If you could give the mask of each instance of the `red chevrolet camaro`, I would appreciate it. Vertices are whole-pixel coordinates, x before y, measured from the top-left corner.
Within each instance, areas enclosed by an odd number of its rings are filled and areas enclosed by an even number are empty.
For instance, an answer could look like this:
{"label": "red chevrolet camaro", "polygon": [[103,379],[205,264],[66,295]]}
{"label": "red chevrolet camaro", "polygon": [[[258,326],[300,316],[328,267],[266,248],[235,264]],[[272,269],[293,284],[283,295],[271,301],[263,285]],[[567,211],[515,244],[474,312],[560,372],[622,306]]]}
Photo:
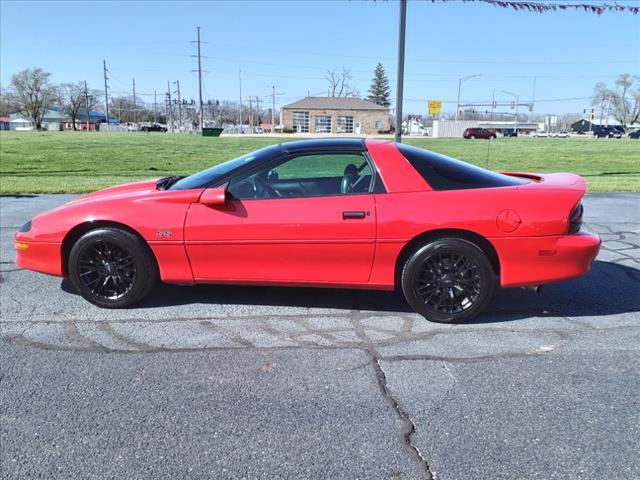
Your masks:
{"label": "red chevrolet camaro", "polygon": [[172,177],[126,184],[84,195],[63,206],[31,219],[15,235],[18,266],[57,276],[68,276],[83,297],[98,306],[112,308],[127,307],[143,299],[159,281],[178,284],[217,283],[320,286],[388,290],[401,289],[411,307],[431,321],[458,322],[470,319],[486,308],[495,287],[534,286],[587,273],[600,247],[600,238],[581,230],[585,180],[574,174],[494,173],[436,153],[401,144],[377,140],[325,139],[287,142],[258,150],[184,178]]}

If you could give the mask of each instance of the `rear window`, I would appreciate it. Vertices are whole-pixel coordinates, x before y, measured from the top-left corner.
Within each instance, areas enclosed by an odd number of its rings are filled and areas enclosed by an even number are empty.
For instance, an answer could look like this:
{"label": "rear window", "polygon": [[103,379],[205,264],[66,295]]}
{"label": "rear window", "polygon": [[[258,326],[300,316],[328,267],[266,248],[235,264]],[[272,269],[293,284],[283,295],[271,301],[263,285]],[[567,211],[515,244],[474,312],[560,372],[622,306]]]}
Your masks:
{"label": "rear window", "polygon": [[449,190],[499,187],[521,185],[529,182],[526,180],[496,173],[437,153],[402,144],[397,144],[398,149],[416,170],[434,190]]}

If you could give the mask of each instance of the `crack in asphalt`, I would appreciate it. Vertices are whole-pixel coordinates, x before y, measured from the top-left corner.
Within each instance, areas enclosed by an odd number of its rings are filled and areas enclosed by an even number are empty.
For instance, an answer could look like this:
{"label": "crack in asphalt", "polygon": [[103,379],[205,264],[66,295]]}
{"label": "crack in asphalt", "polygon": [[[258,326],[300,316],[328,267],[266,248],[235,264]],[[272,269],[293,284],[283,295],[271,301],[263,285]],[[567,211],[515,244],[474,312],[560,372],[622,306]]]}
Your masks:
{"label": "crack in asphalt", "polygon": [[405,426],[403,433],[404,442],[413,457],[423,466],[427,479],[436,480],[436,472],[431,470],[431,466],[418,447],[413,443],[412,438],[416,430],[416,425],[408,413],[401,406],[399,401],[391,392],[388,386],[386,375],[380,363],[380,358],[375,350],[366,350],[372,358],[372,364],[374,367],[379,387],[383,396],[391,406]]}

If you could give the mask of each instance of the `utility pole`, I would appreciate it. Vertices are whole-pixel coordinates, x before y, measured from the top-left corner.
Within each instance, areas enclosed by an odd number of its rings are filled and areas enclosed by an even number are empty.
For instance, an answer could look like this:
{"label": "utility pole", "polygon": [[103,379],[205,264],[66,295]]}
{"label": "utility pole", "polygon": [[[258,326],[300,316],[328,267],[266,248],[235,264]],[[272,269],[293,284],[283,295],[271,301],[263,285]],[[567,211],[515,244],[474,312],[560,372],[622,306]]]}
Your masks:
{"label": "utility pole", "polygon": [[106,65],[106,60],[103,60],[103,72],[104,78],[105,100],[105,120],[108,125],[109,122],[109,118],[108,120],[109,115],[108,104],[108,71]]}
{"label": "utility pole", "polygon": [[89,120],[89,98],[86,79],[84,82],[85,97],[86,105],[86,125],[87,131],[88,133],[90,129]]}
{"label": "utility pole", "polygon": [[241,70],[239,67],[239,120],[240,132],[242,132],[242,91],[241,74]]}
{"label": "utility pole", "polygon": [[456,106],[455,119],[456,123],[458,121],[460,106],[460,98],[461,90],[462,78],[460,78],[459,81],[457,99]]}
{"label": "utility pole", "polygon": [[463,82],[472,78],[480,77],[481,75],[482,74],[477,74],[475,75],[470,75],[465,77],[461,77],[459,80],[458,92],[457,97],[457,101],[455,117],[455,121],[459,120],[458,119],[460,107],[461,86]]}
{"label": "utility pole", "polygon": [[154,122],[157,123],[158,123],[157,104],[157,93],[155,89],[154,90]]}
{"label": "utility pole", "polygon": [[136,122],[136,95],[135,88],[136,86],[135,81],[135,77],[133,80],[133,119],[134,125]]}
{"label": "utility pole", "polygon": [[253,117],[252,102],[252,98],[253,97],[249,96],[249,132],[250,134],[253,133]]}
{"label": "utility pole", "polygon": [[399,3],[400,8],[399,17],[398,55],[397,72],[396,105],[396,119],[395,142],[401,142],[402,128],[402,112],[403,92],[404,70],[405,43],[406,17],[407,0],[400,0]]}
{"label": "utility pole", "polygon": [[175,131],[174,130],[174,126],[173,117],[172,111],[170,82],[168,80],[167,82],[167,97],[168,113],[170,125],[171,132]]}
{"label": "utility pole", "polygon": [[199,94],[199,121],[200,129],[202,132],[203,126],[203,110],[202,87],[202,79],[201,56],[201,49],[200,32],[200,28],[198,25],[197,30],[197,34],[198,68]]}
{"label": "utility pole", "polygon": [[507,91],[503,91],[503,92],[508,94],[515,98],[515,113],[514,130],[515,136],[517,136],[518,118],[518,116],[519,96],[512,92]]}
{"label": "utility pole", "polygon": [[271,122],[271,133],[274,134],[275,132],[275,86],[272,86],[272,101]]}
{"label": "utility pole", "polygon": [[257,95],[256,97],[256,128],[259,128],[260,124],[260,105],[261,101],[259,97]]}
{"label": "utility pole", "polygon": [[173,83],[177,83],[177,99],[179,116],[178,123],[179,127],[179,131],[182,131],[182,110],[181,97],[179,80]]}

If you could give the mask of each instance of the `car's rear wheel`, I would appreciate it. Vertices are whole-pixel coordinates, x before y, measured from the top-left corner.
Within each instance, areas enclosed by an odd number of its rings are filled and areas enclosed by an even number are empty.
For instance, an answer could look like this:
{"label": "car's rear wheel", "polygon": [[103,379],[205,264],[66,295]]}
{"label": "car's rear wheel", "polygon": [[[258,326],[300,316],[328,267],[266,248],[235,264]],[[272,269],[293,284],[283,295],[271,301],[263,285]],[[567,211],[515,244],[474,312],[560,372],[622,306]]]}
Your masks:
{"label": "car's rear wheel", "polygon": [[87,233],[77,241],[70,252],[69,261],[70,280],[84,298],[95,305],[105,308],[124,308],[137,303],[149,293],[157,283],[159,277],[156,263],[147,245],[137,236],[127,231],[115,228],[100,228]]}
{"label": "car's rear wheel", "polygon": [[491,264],[483,251],[471,242],[456,238],[442,238],[425,245],[415,251],[407,260],[404,266],[401,279],[403,292],[407,301],[415,311],[431,321],[447,323],[458,323],[472,319],[485,309],[492,297],[496,285],[495,277]]}

